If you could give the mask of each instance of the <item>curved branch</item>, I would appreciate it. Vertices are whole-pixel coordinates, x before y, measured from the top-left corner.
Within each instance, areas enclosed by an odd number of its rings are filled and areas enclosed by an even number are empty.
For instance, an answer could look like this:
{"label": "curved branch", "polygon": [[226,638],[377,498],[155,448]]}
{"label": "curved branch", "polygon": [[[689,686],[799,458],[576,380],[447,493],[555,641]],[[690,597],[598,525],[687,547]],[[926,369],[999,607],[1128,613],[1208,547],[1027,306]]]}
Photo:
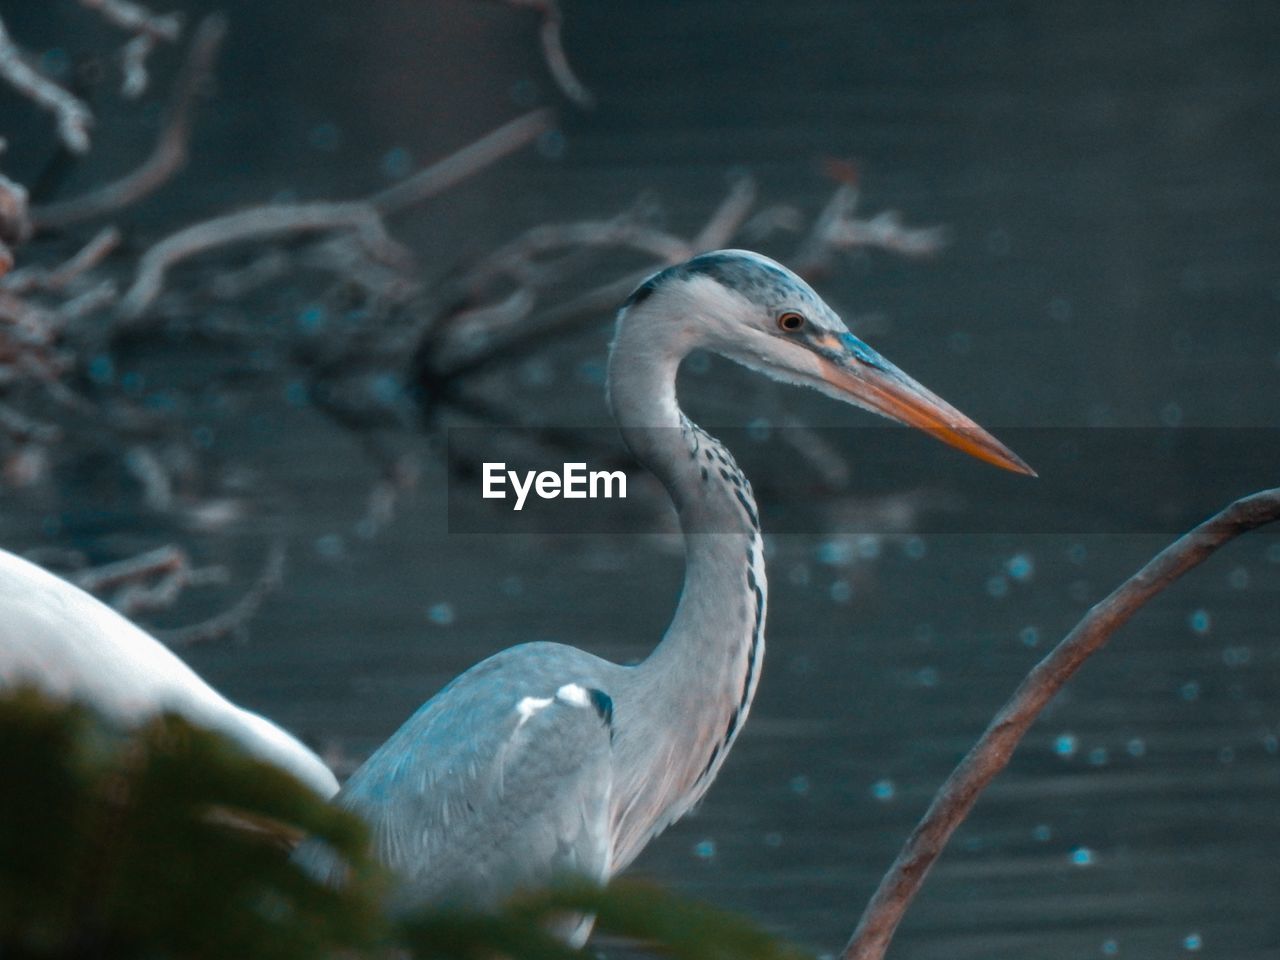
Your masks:
{"label": "curved branch", "polygon": [[503,0],[508,6],[529,8],[539,13],[542,18],[540,37],[544,58],[553,79],[563,94],[581,108],[590,109],[595,106],[595,98],[591,91],[581,82],[570,65],[564,49],[562,36],[563,16],[557,0]]}
{"label": "curved branch", "polygon": [[359,201],[263,205],[203,221],[172,234],[149,249],[141,258],[135,279],[120,304],[120,315],[126,326],[142,317],[161,292],[166,272],[177,263],[209,250],[237,243],[279,236],[326,232],[343,229],[356,231],[369,248],[389,257],[404,256],[403,252],[389,236],[375,208],[370,204]]}
{"label": "curved branch", "polygon": [[225,36],[227,27],[225,18],[217,13],[203,19],[196,32],[189,56],[173,94],[167,121],[151,155],[142,165],[120,179],[97,188],[82,196],[33,208],[31,218],[36,231],[59,229],[120,210],[135,203],[165,184],[187,162],[193,107],[199,93],[211,76],[217,53]]}
{"label": "curved branch", "polygon": [[840,960],[881,960],[905,911],[954,830],[963,821],[988,783],[1006,766],[1016,746],[1039,713],[1088,657],[1104,646],[1111,636],[1153,597],[1235,537],[1280,518],[1280,487],[1241,498],[1167,547],[1106,598],[1094,606],[1075,628],[1033,669],[944,784],[878,888]]}
{"label": "curved branch", "polygon": [[20,94],[56,117],[59,136],[67,150],[75,154],[85,154],[90,148],[89,130],[93,123],[92,113],[84,102],[29,65],[22,52],[11,38],[4,23],[0,19],[0,77]]}

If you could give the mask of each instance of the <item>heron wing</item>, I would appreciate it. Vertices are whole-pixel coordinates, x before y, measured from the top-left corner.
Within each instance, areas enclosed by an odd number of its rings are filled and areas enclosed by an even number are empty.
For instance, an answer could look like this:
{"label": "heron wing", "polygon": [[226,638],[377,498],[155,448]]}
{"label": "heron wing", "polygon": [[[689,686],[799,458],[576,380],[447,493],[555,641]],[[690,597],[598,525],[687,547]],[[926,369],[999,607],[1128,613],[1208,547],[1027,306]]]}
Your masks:
{"label": "heron wing", "polygon": [[339,802],[361,814],[371,824],[377,855],[403,878],[405,898],[416,903],[452,900],[483,906],[495,905],[515,890],[542,886],[564,873],[604,880],[610,863],[611,701],[597,685],[581,652],[551,644],[530,644],[508,650],[472,668],[430,700],[357,771],[339,794]]}

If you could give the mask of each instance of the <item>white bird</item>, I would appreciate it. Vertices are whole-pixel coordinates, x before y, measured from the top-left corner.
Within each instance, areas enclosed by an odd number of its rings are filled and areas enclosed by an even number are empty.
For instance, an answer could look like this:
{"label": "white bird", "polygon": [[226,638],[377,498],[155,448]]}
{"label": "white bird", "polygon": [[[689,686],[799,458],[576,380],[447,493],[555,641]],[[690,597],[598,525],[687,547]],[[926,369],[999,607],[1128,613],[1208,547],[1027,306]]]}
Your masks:
{"label": "white bird", "polygon": [[166,710],[178,713],[192,723],[226,735],[257,758],[280,767],[327,799],[339,789],[336,777],[321,759],[293,736],[256,713],[240,708],[215,691],[164,645],[84,590],[9,552],[0,550],[0,690],[30,685],[57,699],[86,703],[114,722],[130,727]]}

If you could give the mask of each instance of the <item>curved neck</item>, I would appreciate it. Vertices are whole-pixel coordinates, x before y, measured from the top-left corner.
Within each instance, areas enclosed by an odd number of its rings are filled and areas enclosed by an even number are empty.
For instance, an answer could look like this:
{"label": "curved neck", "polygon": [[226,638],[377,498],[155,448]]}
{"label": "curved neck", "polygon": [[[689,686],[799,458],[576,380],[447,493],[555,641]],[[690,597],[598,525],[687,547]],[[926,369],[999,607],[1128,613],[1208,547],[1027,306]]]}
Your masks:
{"label": "curved neck", "polygon": [[642,315],[628,314],[621,319],[610,353],[608,368],[608,401],[624,441],[638,461],[661,481],[671,497],[686,536],[697,534],[736,534],[751,537],[759,534],[758,512],[750,485],[725,447],[691,421],[680,410],[676,396],[676,379],[679,366],[689,350],[688,345],[664,339]]}
{"label": "curved neck", "polygon": [[615,867],[620,867],[655,833],[692,807],[713,778],[744,721],[754,695],[763,653],[767,587],[756,505],[749,484],[724,446],[683,416],[676,401],[676,374],[688,347],[664,341],[656,318],[623,314],[609,358],[608,398],[624,440],[638,461],[661,480],[674,502],[685,538],[686,564],[683,589],[675,614],[659,646],[635,670],[627,709],[668,720],[669,735],[615,744],[626,760],[617,769],[631,783],[617,793],[633,799],[617,816],[620,822]]}

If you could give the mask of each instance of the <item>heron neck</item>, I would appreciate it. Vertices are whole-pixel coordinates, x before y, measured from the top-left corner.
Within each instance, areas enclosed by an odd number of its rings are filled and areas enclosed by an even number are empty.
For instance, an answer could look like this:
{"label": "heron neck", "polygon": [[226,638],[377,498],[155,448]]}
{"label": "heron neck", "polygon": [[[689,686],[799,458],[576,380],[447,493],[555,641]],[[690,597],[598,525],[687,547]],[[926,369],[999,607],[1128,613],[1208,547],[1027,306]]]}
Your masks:
{"label": "heron neck", "polygon": [[756,506],[750,486],[725,447],[683,415],[676,400],[676,375],[684,353],[649,337],[632,339],[624,320],[610,355],[608,396],[623,438],[637,460],[661,480],[674,502],[685,538],[686,564],[683,590],[671,623],[656,650],[635,669],[631,704],[617,706],[671,718],[673,736],[617,746],[631,754],[635,762],[621,767],[637,778],[633,794],[639,807],[665,811],[648,824],[623,823],[621,855],[626,855],[628,833],[645,829],[659,830],[694,804],[715,775],[748,712],[755,691],[762,651],[767,588]]}

